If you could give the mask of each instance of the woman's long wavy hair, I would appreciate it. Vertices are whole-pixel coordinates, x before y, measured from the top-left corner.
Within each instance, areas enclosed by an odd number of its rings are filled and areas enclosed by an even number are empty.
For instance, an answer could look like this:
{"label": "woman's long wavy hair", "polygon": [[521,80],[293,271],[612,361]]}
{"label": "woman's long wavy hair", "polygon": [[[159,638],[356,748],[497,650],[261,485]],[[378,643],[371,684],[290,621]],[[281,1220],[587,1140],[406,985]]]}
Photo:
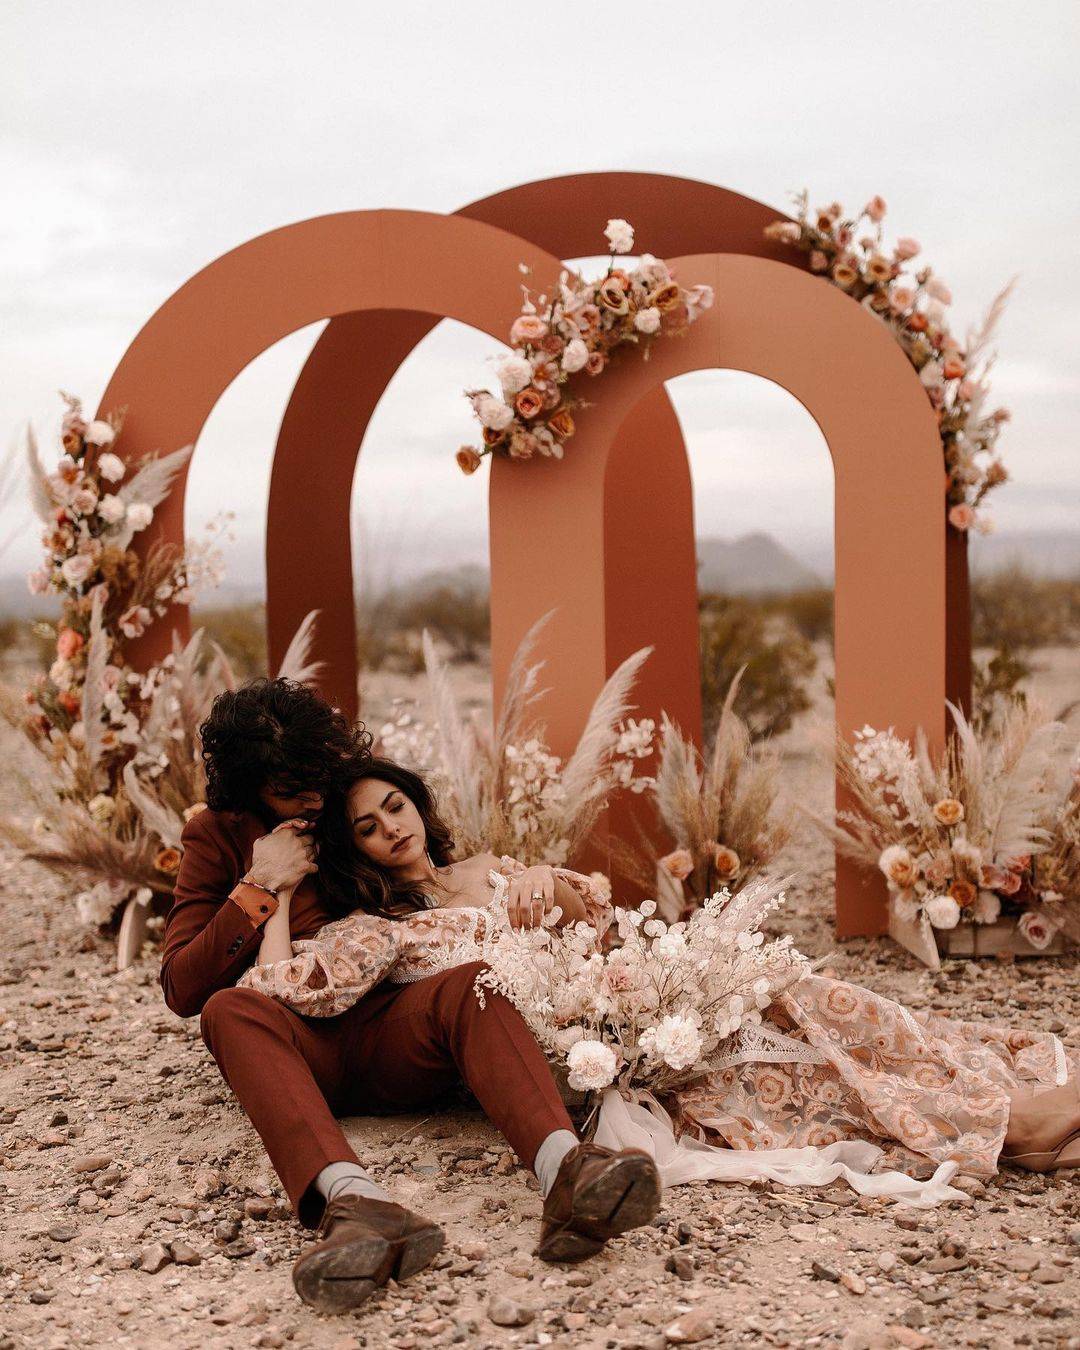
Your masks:
{"label": "woman's long wavy hair", "polygon": [[425,848],[435,867],[444,866],[454,859],[454,843],[450,830],[439,814],[435,794],[420,775],[389,759],[373,756],[362,769],[328,794],[316,829],[319,875],[328,902],[337,917],[359,909],[393,919],[426,907],[424,888],[416,882],[406,883],[394,882],[391,873],[371,863],[356,842],[347,807],[348,792],[359,782],[374,777],[399,789],[417,808],[426,834]]}

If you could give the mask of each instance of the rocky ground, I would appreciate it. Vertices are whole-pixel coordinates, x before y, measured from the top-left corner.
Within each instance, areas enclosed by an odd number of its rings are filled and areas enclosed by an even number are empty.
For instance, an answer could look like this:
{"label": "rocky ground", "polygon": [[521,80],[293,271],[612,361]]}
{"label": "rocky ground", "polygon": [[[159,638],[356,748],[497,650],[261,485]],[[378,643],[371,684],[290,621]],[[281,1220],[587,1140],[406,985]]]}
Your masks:
{"label": "rocky ground", "polygon": [[[436,1217],[448,1231],[448,1247],[431,1270],[381,1292],[360,1314],[332,1319],[317,1316],[295,1299],[288,1267],[308,1239],[294,1222],[259,1144],[200,1041],[197,1022],[176,1019],[160,1001],[153,950],[134,968],[115,974],[110,940],[80,931],[56,877],[0,851],[0,1214],[0,1347],[308,1347],[539,1346],[655,1350],[668,1345],[739,1346],[1080,1346],[1080,1173],[1044,1177],[1006,1172],[991,1185],[969,1184],[970,1202],[923,1213],[859,1199],[843,1187],[818,1192],[713,1184],[671,1189],[655,1224],[612,1243],[601,1256],[576,1268],[549,1267],[531,1257],[541,1207],[535,1185],[479,1113],[466,1109],[430,1116],[358,1119],[347,1126],[363,1161],[404,1202]],[[805,951],[828,956],[830,971],[922,1008],[1055,1030],[1072,1047],[1080,1045],[1078,960],[951,962],[935,975],[886,942],[862,941],[831,949],[831,879],[825,851],[803,834],[788,859],[802,870],[786,920]],[[806,754],[789,744],[786,762],[796,783],[822,774]]]}

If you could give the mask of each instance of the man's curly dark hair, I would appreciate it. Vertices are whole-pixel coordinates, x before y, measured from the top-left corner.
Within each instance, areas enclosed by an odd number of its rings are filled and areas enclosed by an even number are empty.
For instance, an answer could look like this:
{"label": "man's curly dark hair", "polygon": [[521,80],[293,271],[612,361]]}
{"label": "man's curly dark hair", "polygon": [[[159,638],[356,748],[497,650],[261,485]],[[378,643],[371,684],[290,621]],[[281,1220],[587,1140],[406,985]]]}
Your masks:
{"label": "man's curly dark hair", "polygon": [[259,791],[270,785],[284,796],[309,790],[326,794],[339,784],[354,781],[371,760],[372,735],[359,723],[351,727],[344,715],[309,687],[286,678],[270,679],[263,677],[217,695],[200,731],[207,782],[207,805],[214,810],[248,811],[260,809]]}

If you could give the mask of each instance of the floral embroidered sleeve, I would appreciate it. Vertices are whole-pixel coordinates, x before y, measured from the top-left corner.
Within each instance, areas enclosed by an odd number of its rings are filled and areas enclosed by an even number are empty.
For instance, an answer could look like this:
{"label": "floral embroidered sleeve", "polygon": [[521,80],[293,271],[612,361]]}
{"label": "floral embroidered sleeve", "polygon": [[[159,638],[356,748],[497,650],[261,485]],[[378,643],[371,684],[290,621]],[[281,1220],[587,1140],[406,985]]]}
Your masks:
{"label": "floral embroidered sleeve", "polygon": [[403,950],[405,935],[400,924],[365,913],[356,912],[321,928],[314,938],[294,942],[292,959],[250,967],[238,982],[238,986],[251,988],[283,1003],[302,1015],[313,1017],[335,1017],[352,1007],[390,972]]}
{"label": "floral embroidered sleeve", "polygon": [[394,983],[412,983],[453,965],[451,952],[463,949],[471,951],[474,945],[482,942],[488,931],[489,910],[475,907],[448,907],[416,913],[398,921],[396,926],[401,932],[401,954],[388,978]]}
{"label": "floral embroidered sleeve", "polygon": [[[561,867],[553,867],[554,875],[573,889],[582,901],[586,911],[587,920],[601,939],[613,920],[613,908],[603,888],[592,877]],[[527,870],[524,864],[505,854],[500,860],[500,873],[507,877],[514,877]]]}

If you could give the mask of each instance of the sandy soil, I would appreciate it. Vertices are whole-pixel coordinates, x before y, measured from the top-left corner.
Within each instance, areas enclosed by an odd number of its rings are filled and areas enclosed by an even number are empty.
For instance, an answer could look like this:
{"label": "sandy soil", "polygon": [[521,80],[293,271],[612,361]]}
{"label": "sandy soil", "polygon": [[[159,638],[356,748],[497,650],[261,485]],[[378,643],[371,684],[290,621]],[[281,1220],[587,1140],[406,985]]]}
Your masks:
{"label": "sandy soil", "polygon": [[[0,852],[0,902],[4,919],[0,980],[0,1347],[296,1347],[541,1346],[655,1350],[670,1344],[878,1347],[1080,1345],[1080,1173],[1047,1178],[1007,1172],[988,1188],[972,1182],[970,1203],[921,1214],[858,1199],[844,1188],[820,1192],[713,1185],[673,1188],[655,1225],[610,1244],[602,1256],[575,1268],[548,1267],[532,1258],[540,1207],[535,1185],[479,1113],[464,1108],[430,1117],[358,1118],[347,1125],[361,1157],[404,1203],[432,1214],[447,1228],[449,1243],[436,1267],[382,1293],[359,1314],[330,1320],[313,1314],[293,1296],[288,1266],[308,1239],[292,1219],[259,1143],[202,1045],[196,1022],[176,1019],[159,999],[154,952],[122,975],[113,971],[111,942],[79,930],[56,877]],[[1070,1046],[1080,1045],[1080,992],[1076,957],[1020,962],[951,962],[936,976],[884,941],[833,944],[828,850],[804,831],[783,861],[801,873],[786,919],[804,951],[829,957],[830,970],[916,1007],[1057,1031]],[[806,800],[829,801],[829,769],[806,750],[805,726],[786,738],[785,763],[792,791]],[[1075,685],[1076,653],[1047,653],[1040,682],[1053,700]]]}

